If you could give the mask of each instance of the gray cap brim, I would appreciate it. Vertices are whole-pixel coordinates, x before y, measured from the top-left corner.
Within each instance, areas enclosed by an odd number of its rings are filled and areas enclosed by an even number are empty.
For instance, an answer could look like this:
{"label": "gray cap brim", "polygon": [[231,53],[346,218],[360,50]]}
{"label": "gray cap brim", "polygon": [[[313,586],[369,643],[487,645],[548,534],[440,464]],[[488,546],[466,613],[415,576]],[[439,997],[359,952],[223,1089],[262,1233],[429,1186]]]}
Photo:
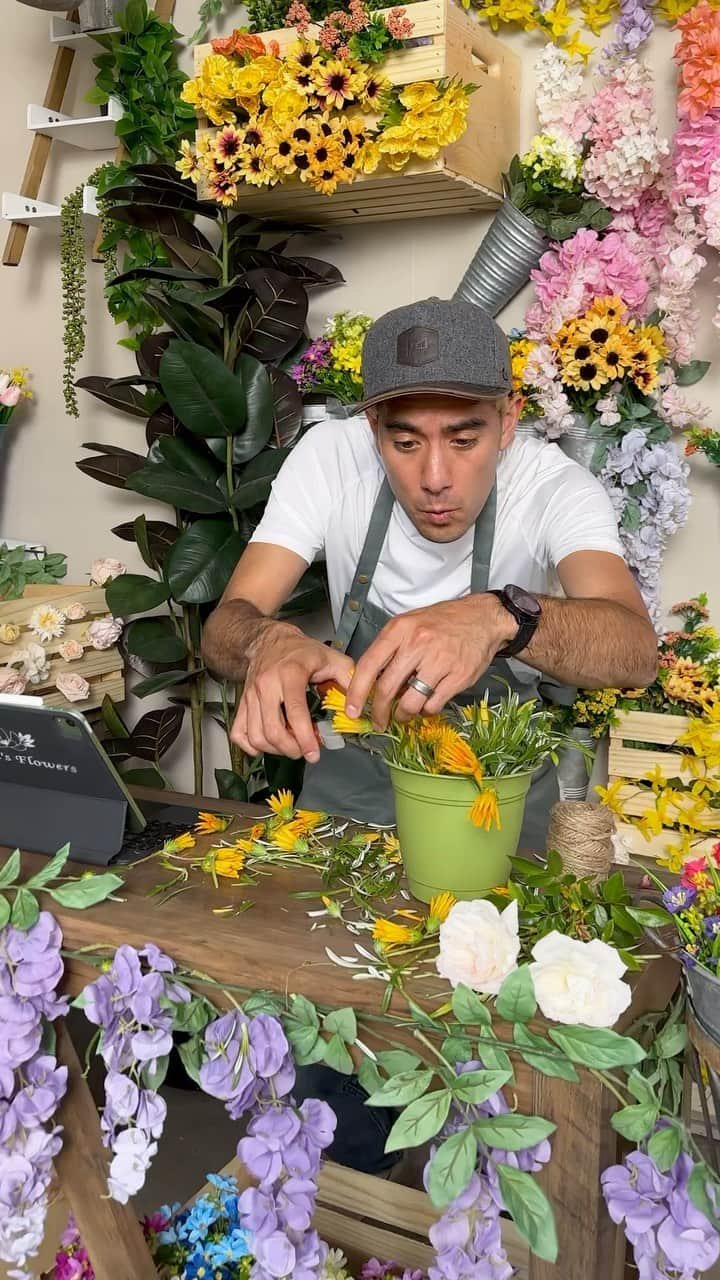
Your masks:
{"label": "gray cap brim", "polygon": [[495,399],[509,395],[512,391],[505,387],[480,387],[467,384],[435,382],[391,389],[377,393],[357,405],[356,412],[358,413],[383,402],[399,398],[406,398],[417,395],[430,395],[447,396],[471,401]]}

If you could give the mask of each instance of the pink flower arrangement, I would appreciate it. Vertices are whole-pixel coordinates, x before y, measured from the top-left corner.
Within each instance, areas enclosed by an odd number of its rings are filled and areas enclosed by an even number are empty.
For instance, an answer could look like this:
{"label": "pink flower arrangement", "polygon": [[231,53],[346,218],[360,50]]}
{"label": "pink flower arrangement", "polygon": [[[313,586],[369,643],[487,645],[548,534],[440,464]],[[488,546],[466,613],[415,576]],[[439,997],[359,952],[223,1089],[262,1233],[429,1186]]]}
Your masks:
{"label": "pink flower arrangement", "polygon": [[593,122],[587,134],[591,147],[582,169],[585,188],[610,208],[617,211],[634,208],[642,193],[650,189],[657,180],[663,157],[668,153],[668,143],[658,137],[651,72],[634,58],[624,61],[612,71],[589,105]]}
{"label": "pink flower arrangement", "polygon": [[687,116],[681,119],[675,136],[673,153],[674,179],[672,198],[675,211],[681,211],[685,207],[693,212],[700,233],[714,248],[720,248],[720,106],[699,117]]}
{"label": "pink flower arrangement", "polygon": [[682,35],[674,56],[680,67],[680,80],[682,87],[678,102],[679,114],[695,120],[720,107],[720,12],[705,0],[698,4],[678,18],[677,26]]}
{"label": "pink flower arrangement", "polygon": [[644,315],[650,287],[646,265],[639,253],[632,247],[629,235],[613,230],[601,237],[595,230],[582,228],[574,237],[547,251],[542,257],[538,268],[530,274],[536,289],[537,300],[527,313],[526,321],[528,336],[538,339],[550,336],[567,320],[583,314],[598,296],[620,296],[630,310],[640,316]]}

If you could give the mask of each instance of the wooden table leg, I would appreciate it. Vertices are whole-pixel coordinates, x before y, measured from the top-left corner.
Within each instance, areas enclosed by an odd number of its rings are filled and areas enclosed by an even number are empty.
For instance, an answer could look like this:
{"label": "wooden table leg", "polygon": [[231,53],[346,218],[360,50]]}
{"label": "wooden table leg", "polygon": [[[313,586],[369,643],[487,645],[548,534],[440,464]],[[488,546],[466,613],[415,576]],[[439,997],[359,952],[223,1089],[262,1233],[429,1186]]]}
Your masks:
{"label": "wooden table leg", "polygon": [[92,1263],[97,1280],[157,1280],[157,1273],[138,1221],[130,1204],[122,1205],[108,1198],[107,1189],[108,1153],[102,1144],[98,1113],[88,1086],[83,1076],[79,1059],[64,1020],[57,1021],[57,1061],[68,1068],[68,1089],[57,1118],[64,1128],[62,1150],[55,1162],[57,1177]]}
{"label": "wooden table leg", "polygon": [[624,1280],[624,1250],[618,1238],[622,1233],[610,1219],[601,1193],[600,1176],[605,1168],[617,1161],[617,1136],[610,1126],[610,1117],[617,1104],[597,1080],[584,1071],[579,1085],[533,1073],[533,1108],[535,1113],[555,1122],[558,1128],[552,1138],[552,1158],[538,1178],[554,1208],[559,1242],[558,1262],[554,1266],[530,1255],[529,1280]]}

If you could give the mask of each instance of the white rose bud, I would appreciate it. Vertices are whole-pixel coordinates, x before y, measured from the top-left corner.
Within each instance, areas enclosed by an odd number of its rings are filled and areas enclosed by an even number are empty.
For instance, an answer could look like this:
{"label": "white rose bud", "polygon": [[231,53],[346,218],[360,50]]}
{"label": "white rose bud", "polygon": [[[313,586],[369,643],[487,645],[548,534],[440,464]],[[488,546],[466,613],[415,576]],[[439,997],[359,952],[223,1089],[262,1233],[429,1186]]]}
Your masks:
{"label": "white rose bud", "polygon": [[88,642],[94,649],[99,650],[109,649],[116,643],[122,633],[123,623],[121,619],[107,618],[101,618],[91,623],[86,630],[85,635]]}
{"label": "white rose bud", "polygon": [[77,641],[72,639],[68,639],[59,646],[59,653],[63,660],[67,662],[75,661],[82,658],[84,651],[83,646]]}
{"label": "white rose bud", "polygon": [[87,617],[88,611],[85,605],[80,602],[72,602],[66,607],[65,612],[66,619],[73,622],[82,620]]}
{"label": "white rose bud", "polygon": [[510,972],[515,971],[520,950],[518,904],[514,899],[502,913],[490,902],[484,900],[458,901],[452,908],[439,930],[439,953],[436,960],[437,971],[455,987],[461,983],[481,993],[495,995]]}
{"label": "white rose bud", "polygon": [[96,585],[102,586],[111,580],[126,573],[126,566],[116,559],[110,558],[101,558],[93,561],[91,568],[91,582]]}
{"label": "white rose bud", "polygon": [[621,979],[627,968],[615,948],[598,939],[583,942],[554,931],[538,941],[532,952],[534,962],[529,965],[539,1007],[545,1017],[556,1022],[572,1025],[579,1024],[591,1027],[612,1027],[632,1001],[631,987]]}

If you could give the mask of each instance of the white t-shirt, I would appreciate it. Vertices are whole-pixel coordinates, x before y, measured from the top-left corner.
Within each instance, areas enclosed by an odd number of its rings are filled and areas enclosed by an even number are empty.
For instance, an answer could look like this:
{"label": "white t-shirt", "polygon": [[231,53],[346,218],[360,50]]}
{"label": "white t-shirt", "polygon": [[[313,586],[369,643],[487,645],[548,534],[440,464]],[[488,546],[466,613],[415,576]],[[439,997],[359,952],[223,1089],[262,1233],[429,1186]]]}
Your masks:
{"label": "white t-shirt", "polygon": [[[277,475],[263,517],[250,541],[274,544],[292,550],[309,564],[325,556],[334,624],[338,623],[345,594],[349,592],[375,501],[386,474],[365,416],[343,420],[326,420],[312,427],[297,444]],[[573,551],[596,550],[622,556],[615,516],[609,499],[598,479],[553,446],[528,438],[517,438],[500,457],[497,474],[497,506],[495,534],[488,587],[501,588],[511,582],[538,594],[558,593],[555,567]],[[392,615],[469,594],[474,527],[452,543],[436,543],[423,538],[397,501],[393,509],[385,542],[367,599]]]}

